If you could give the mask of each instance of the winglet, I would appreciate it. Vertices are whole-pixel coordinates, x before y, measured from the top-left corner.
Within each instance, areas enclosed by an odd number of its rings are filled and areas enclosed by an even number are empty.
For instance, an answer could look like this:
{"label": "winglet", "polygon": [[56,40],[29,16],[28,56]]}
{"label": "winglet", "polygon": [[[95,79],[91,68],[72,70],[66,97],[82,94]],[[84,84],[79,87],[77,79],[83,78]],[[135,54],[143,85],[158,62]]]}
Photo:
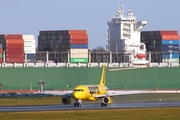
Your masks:
{"label": "winglet", "polygon": [[106,65],[104,63],[103,67],[102,74],[100,82],[100,84],[98,85],[105,86],[105,82],[106,72]]}

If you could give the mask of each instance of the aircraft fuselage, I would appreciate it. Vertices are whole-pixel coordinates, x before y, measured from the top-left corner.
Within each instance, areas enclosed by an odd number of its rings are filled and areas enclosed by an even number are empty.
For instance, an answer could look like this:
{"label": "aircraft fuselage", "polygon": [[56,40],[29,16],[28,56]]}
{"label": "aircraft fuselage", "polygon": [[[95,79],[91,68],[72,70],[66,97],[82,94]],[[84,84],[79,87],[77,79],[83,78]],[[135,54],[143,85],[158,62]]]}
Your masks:
{"label": "aircraft fuselage", "polygon": [[106,94],[107,90],[107,87],[106,86],[96,85],[80,85],[76,87],[73,92],[73,97],[77,100],[89,101],[93,101],[98,100],[94,97],[97,95],[102,95]]}

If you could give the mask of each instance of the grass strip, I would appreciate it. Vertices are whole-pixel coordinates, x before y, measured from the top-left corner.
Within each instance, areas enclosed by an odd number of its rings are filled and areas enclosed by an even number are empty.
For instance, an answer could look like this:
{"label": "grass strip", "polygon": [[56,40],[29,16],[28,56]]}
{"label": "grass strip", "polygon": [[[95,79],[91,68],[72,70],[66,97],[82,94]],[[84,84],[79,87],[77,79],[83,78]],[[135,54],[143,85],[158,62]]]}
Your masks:
{"label": "grass strip", "polygon": [[56,119],[65,120],[109,120],[179,120],[180,118],[180,108],[141,108],[137,109],[126,109],[106,110],[88,110],[68,111],[53,111],[33,112],[4,112],[0,113],[0,120],[44,120],[58,120]]}

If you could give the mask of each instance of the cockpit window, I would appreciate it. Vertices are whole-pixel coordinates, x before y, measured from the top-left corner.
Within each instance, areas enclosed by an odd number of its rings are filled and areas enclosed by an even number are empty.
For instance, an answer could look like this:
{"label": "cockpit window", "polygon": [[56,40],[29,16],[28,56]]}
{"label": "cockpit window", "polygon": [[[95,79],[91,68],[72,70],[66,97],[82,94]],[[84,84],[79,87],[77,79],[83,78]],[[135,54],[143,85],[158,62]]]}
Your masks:
{"label": "cockpit window", "polygon": [[82,89],[75,89],[74,91],[80,92],[84,92],[84,90]]}

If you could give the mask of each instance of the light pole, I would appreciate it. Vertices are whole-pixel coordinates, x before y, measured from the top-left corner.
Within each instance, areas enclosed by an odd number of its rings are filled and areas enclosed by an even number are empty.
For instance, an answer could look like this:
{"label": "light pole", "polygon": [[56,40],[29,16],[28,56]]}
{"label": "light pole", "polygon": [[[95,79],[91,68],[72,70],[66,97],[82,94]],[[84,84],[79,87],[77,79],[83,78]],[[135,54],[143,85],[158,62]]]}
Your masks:
{"label": "light pole", "polygon": [[41,79],[39,83],[38,81],[38,85],[40,85],[40,92],[43,92],[44,88],[45,82],[44,83]]}

